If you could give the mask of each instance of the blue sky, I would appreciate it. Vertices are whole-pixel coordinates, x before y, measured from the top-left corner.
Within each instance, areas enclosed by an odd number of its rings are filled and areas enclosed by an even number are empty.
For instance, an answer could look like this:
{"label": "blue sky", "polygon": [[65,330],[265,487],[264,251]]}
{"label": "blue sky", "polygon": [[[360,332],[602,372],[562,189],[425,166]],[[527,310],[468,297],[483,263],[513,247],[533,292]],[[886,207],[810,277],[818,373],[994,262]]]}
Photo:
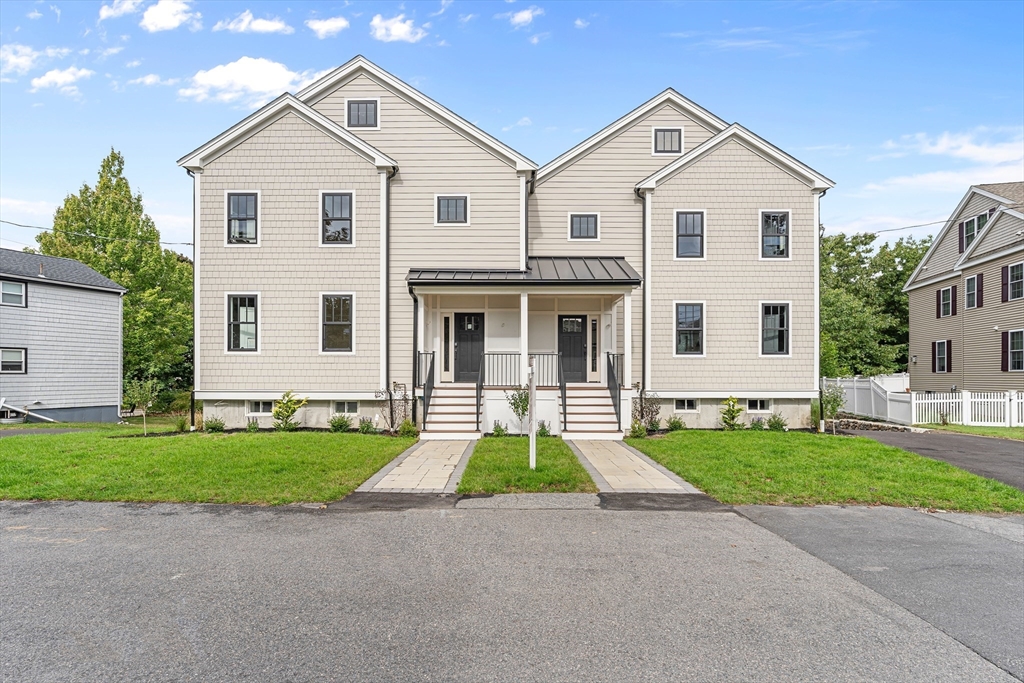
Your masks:
{"label": "blue sky", "polygon": [[[104,2],[0,2],[0,218],[49,227],[55,207],[84,182],[93,183],[101,159],[113,147],[125,154],[128,176],[168,242],[191,240],[191,182],[174,161],[283,91],[295,91],[316,75],[360,53],[535,160],[546,162],[670,85],[727,121],[737,121],[838,182],[822,203],[822,220],[830,232],[876,230],[943,220],[972,183],[1024,180],[1024,2],[792,2],[724,3],[448,2],[189,2],[185,0],[108,0]],[[35,232],[0,224],[0,244],[14,249],[33,243]],[[925,235],[936,229],[930,226],[887,235]]]}

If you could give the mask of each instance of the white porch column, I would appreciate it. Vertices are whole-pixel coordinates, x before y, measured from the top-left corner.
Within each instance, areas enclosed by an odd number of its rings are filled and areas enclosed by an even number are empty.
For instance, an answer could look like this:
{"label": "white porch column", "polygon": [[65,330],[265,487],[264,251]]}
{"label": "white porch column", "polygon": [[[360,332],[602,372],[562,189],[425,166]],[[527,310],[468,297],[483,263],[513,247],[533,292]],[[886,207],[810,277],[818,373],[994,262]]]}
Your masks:
{"label": "white porch column", "polygon": [[623,365],[624,383],[626,387],[631,387],[633,383],[632,380],[632,317],[631,292],[626,292],[623,297],[624,311],[623,339],[624,358]]}
{"label": "white porch column", "polygon": [[[420,353],[426,351],[425,342],[425,309],[428,301],[428,297],[417,295],[418,302],[417,321],[417,352]],[[420,378],[417,375],[415,383],[418,383]]]}
{"label": "white porch column", "polygon": [[529,332],[528,327],[528,293],[522,292],[520,298],[520,384],[524,386],[528,385],[528,366],[529,362],[528,355],[528,336]]}

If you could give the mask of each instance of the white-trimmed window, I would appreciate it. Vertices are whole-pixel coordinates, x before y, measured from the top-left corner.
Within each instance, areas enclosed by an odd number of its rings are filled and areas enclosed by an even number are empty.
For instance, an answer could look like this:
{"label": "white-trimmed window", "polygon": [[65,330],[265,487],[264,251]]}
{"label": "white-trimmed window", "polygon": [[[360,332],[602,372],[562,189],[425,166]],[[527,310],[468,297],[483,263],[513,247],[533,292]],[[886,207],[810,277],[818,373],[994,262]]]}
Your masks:
{"label": "white-trimmed window", "polygon": [[771,399],[766,399],[763,398],[759,399],[747,399],[747,412],[771,412],[772,408],[771,403]]}
{"label": "white-trimmed window", "polygon": [[227,294],[227,352],[258,352],[258,304],[259,296],[255,294]]}
{"label": "white-trimmed window", "polygon": [[27,350],[23,348],[5,348],[0,350],[0,373],[7,374],[27,374]]}
{"label": "white-trimmed window", "polygon": [[599,240],[599,214],[595,213],[571,213],[569,216],[569,239],[574,240]]}
{"label": "white-trimmed window", "polygon": [[5,305],[19,307],[27,307],[26,284],[22,282],[3,280],[0,283],[0,304]]}
{"label": "white-trimmed window", "polygon": [[248,408],[247,415],[252,416],[258,416],[263,415],[268,416],[273,415],[274,401],[270,400],[252,400],[248,402]]}
{"label": "white-trimmed window", "polygon": [[470,204],[468,195],[436,195],[435,202],[435,225],[456,224],[470,225]]}
{"label": "white-trimmed window", "polygon": [[353,295],[349,293],[326,293],[321,295],[321,325],[322,329],[321,342],[321,351],[325,353],[352,353],[354,349],[354,308]]}
{"label": "white-trimmed window", "polygon": [[334,245],[351,246],[353,241],[354,201],[352,192],[321,192],[321,245]]}
{"label": "white-trimmed window", "polygon": [[949,371],[948,340],[935,341],[935,373],[946,373]]}
{"label": "white-trimmed window", "polygon": [[691,258],[704,259],[704,219],[705,215],[703,211],[683,211],[679,210],[675,212],[676,222],[676,259]]}
{"label": "white-trimmed window", "polygon": [[969,219],[964,222],[964,249],[969,248],[972,243],[981,231],[987,220],[987,214],[983,214]]}
{"label": "white-trimmed window", "polygon": [[668,127],[662,128],[656,127],[652,129],[652,154],[657,155],[678,155],[682,153],[683,143],[683,129],[678,127]]}
{"label": "white-trimmed window", "polygon": [[379,100],[375,98],[371,99],[350,99],[346,101],[346,126],[349,128],[360,128],[379,129],[379,117],[378,119]]}
{"label": "white-trimmed window", "polygon": [[965,309],[971,309],[976,308],[978,304],[978,298],[977,283],[978,285],[977,275],[965,278]]}
{"label": "white-trimmed window", "polygon": [[948,317],[952,315],[952,287],[947,287],[940,290],[940,317]]}
{"label": "white-trimmed window", "polygon": [[334,410],[335,414],[356,415],[359,413],[359,405],[358,401],[336,401],[334,404]]}
{"label": "white-trimmed window", "polygon": [[682,399],[675,399],[675,412],[698,412],[698,405],[699,407],[698,399],[692,398],[686,398]]}
{"label": "white-trimmed window", "polygon": [[790,245],[789,241],[790,231],[790,211],[762,211],[760,215],[761,219],[761,259],[788,259],[790,255]]}
{"label": "white-trimmed window", "polygon": [[790,355],[790,307],[788,303],[761,303],[762,336],[761,355]]}
{"label": "white-trimmed window", "polygon": [[704,341],[704,302],[675,302],[675,325],[676,329],[675,342],[675,356],[703,356],[705,352]]}
{"label": "white-trimmed window", "polygon": [[1024,330],[1013,330],[1008,332],[1007,367],[1008,371],[1024,371]]}
{"label": "white-trimmed window", "polygon": [[229,192],[226,197],[227,205],[227,243],[231,245],[258,245],[258,223],[259,197],[257,192]]}
{"label": "white-trimmed window", "polygon": [[1008,266],[1008,301],[1024,298],[1024,262]]}

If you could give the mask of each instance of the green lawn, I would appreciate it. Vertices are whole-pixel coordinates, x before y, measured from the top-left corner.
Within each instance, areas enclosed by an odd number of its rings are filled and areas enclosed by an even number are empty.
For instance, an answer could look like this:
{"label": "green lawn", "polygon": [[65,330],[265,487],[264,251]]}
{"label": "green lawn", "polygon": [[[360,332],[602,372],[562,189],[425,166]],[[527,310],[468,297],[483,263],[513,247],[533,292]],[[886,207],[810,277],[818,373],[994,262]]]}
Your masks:
{"label": "green lawn", "polygon": [[458,493],[536,493],[547,492],[570,493],[578,492],[597,493],[597,488],[577,458],[562,439],[553,437],[537,438],[537,467],[532,472],[529,468],[529,439],[520,437],[489,437],[478,440],[458,488]]}
{"label": "green lawn", "polygon": [[[0,438],[0,499],[54,499],[108,501],[151,501],[277,504],[307,501],[331,501],[345,496],[415,441],[374,435],[319,432],[210,434],[197,433],[145,438],[121,438],[106,430],[56,435],[22,435]],[[136,427],[125,427],[126,433],[140,433]]]}
{"label": "green lawn", "polygon": [[920,426],[930,429],[985,436],[1024,441],[1024,426],[1018,427],[967,426],[954,424],[945,425],[933,424],[925,424]]}
{"label": "green lawn", "polygon": [[[143,424],[143,417],[132,417],[126,419],[127,424],[104,422],[34,422],[0,425],[0,431],[9,430],[34,429],[81,429],[111,431],[120,431],[126,433],[142,432]],[[148,431],[173,431],[177,420],[176,416],[161,415],[147,417],[146,424]]]}
{"label": "green lawn", "polygon": [[995,481],[980,477],[942,462],[929,459],[861,437],[847,437],[795,432],[733,432],[689,430],[651,439],[629,439],[630,444],[718,500],[730,504],[879,504],[967,511],[1024,512],[1024,492]]}

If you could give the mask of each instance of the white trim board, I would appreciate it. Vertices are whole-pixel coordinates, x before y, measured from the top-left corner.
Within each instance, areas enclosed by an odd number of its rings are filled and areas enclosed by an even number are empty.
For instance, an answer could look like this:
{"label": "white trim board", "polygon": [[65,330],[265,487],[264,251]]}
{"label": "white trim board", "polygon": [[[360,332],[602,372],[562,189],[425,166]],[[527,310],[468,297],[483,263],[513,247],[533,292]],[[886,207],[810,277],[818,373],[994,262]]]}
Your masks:
{"label": "white trim board", "polygon": [[[195,392],[196,400],[225,401],[272,400],[279,400],[288,389],[281,388],[268,390],[264,389],[258,390],[227,391],[209,390]],[[310,391],[294,390],[294,394],[299,397],[304,397],[311,401],[336,401],[345,400],[349,401],[372,400],[377,400],[375,391]]]}
{"label": "white trim board", "polygon": [[[471,227],[471,196],[469,192],[461,191],[454,191],[452,192],[445,192],[435,193],[433,199],[433,223],[434,227],[446,227],[450,226],[467,227]],[[438,199],[442,197],[451,198],[465,197],[466,203],[466,218],[465,222],[456,222],[454,221],[442,222],[438,221],[439,211]]]}
{"label": "white trim board", "polygon": [[[352,131],[380,131],[382,115],[381,108],[381,99],[378,95],[377,97],[348,97],[344,98],[344,129]],[[376,104],[376,126],[350,126],[348,119],[348,115],[349,109],[348,105],[350,100],[358,102],[365,102],[374,101]]]}
{"label": "white trim board", "polygon": [[[681,156],[685,151],[685,129],[682,125],[678,126],[670,125],[651,125],[651,156],[658,158],[666,157],[675,158]],[[678,130],[680,134],[680,152],[656,152],[656,130],[670,131],[674,131]]]}
{"label": "white trim board", "polygon": [[[793,233],[794,213],[790,208],[768,208],[758,210],[757,230],[758,232],[758,260],[764,262],[787,262],[792,261]],[[767,257],[763,256],[764,248],[763,218],[765,213],[775,213],[779,214],[784,213],[788,215],[788,225],[786,257]]]}
{"label": "white trim board", "polygon": [[[227,290],[224,294],[224,307],[222,311],[223,333],[223,347],[225,355],[242,356],[261,356],[264,342],[262,334],[262,305],[263,301],[261,292],[257,291],[241,292]],[[229,329],[228,331],[229,299],[233,296],[256,296],[256,351],[229,350]]]}
{"label": "white trim board", "polygon": [[[672,353],[673,359],[704,359],[707,355],[707,308],[706,301],[702,300],[675,300],[672,302],[671,315],[671,321],[670,325],[672,332],[671,339]],[[701,343],[702,352],[699,354],[681,354],[677,353],[677,349],[676,336],[678,331],[677,326],[677,305],[701,305],[701,330],[702,334]]]}
{"label": "white trim board", "polygon": [[[708,244],[707,213],[706,209],[673,208],[672,211],[673,220],[672,229],[673,237],[672,252],[674,261],[687,262],[707,261]],[[679,257],[678,252],[678,213],[700,213],[702,216],[702,255],[699,257]]]}
{"label": "white trim board", "polygon": [[[792,358],[793,350],[793,306],[791,300],[771,299],[759,301],[757,314],[758,328],[758,357],[767,359],[778,358]],[[763,354],[763,307],[766,305],[786,305],[787,309],[788,325],[786,329],[787,333],[787,353],[783,354]]]}
{"label": "white trim board", "polygon": [[[590,243],[599,243],[601,240],[601,211],[575,210],[571,210],[567,212],[567,221],[566,228],[567,242]],[[572,238],[572,215],[582,216],[597,216],[595,229],[597,235],[593,238]]]}
{"label": "white trim board", "polygon": [[[1006,214],[1024,221],[1024,213],[1010,208],[1000,207],[989,219],[981,234],[978,234],[971,244],[960,257],[954,266],[954,271],[962,270],[967,265],[975,265],[975,263],[968,264],[974,253],[982,242],[991,234],[997,226],[999,220]],[[1024,236],[1016,244],[1012,244],[999,251],[1005,255],[1012,253],[1017,249],[1024,248]],[[991,253],[979,258],[976,263],[982,263],[991,258]]]}
{"label": "white trim board", "polygon": [[[351,291],[332,291],[330,292],[319,292],[317,301],[319,312],[318,340],[317,341],[318,355],[333,356],[356,356],[356,294]],[[348,296],[351,300],[351,338],[352,348],[348,351],[324,351],[323,344],[324,310],[323,299],[327,296]]]}
{"label": "white trim board", "polygon": [[[223,231],[223,246],[230,248],[257,248],[261,246],[263,230],[262,211],[262,193],[260,189],[228,189],[223,191],[223,208],[224,216],[222,229]],[[233,243],[229,241],[229,235],[230,231],[229,222],[229,195],[245,195],[247,194],[256,194],[256,230],[257,234],[255,243]]]}

